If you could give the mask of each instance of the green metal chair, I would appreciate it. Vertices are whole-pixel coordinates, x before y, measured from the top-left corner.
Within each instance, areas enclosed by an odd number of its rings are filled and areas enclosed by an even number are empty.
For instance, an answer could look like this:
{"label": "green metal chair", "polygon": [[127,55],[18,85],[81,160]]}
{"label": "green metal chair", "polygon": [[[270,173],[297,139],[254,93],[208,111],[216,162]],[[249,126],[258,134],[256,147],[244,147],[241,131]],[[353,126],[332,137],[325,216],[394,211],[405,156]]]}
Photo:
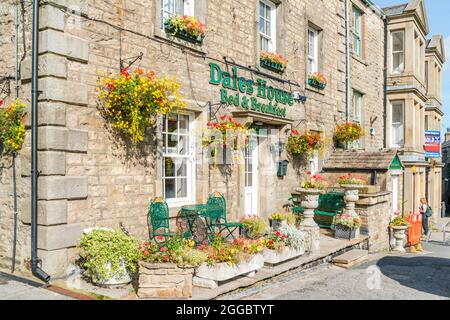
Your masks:
{"label": "green metal chair", "polygon": [[215,192],[208,197],[207,205],[215,206],[220,208],[220,210],[213,210],[206,213],[205,216],[209,220],[209,224],[211,227],[210,234],[211,240],[215,235],[216,233],[221,234],[226,231],[225,239],[230,236],[234,238],[233,232],[239,229],[243,225],[238,222],[228,222],[226,215],[226,201],[223,194],[219,192]]}
{"label": "green metal chair", "polygon": [[165,238],[170,237],[176,234],[170,231],[170,223],[169,211],[167,203],[160,197],[156,197],[151,203],[149,207],[148,221],[149,235],[151,240],[153,240],[158,236],[162,236]]}

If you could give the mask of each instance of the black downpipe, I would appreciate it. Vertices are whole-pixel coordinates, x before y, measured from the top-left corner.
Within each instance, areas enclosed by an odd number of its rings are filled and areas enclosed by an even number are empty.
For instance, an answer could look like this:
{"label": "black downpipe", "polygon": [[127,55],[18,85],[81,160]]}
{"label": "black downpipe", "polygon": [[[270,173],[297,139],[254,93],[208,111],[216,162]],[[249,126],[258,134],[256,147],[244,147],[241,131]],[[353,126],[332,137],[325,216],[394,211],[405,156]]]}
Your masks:
{"label": "black downpipe", "polygon": [[383,17],[384,27],[384,78],[384,82],[383,86],[384,88],[383,97],[384,117],[383,115],[384,121],[383,142],[384,147],[386,150],[387,146],[387,129],[388,131],[387,124],[387,76],[388,72],[387,68],[388,50],[388,21],[386,16]]}
{"label": "black downpipe", "polygon": [[38,124],[38,80],[38,65],[39,43],[39,0],[33,0],[33,14],[32,37],[32,107],[31,112],[32,116],[31,131],[31,142],[32,146],[31,151],[31,254],[32,274],[38,278],[46,282],[50,282],[50,276],[40,268],[37,252],[38,228],[37,214],[38,178],[38,163],[37,144],[38,134],[37,130]]}

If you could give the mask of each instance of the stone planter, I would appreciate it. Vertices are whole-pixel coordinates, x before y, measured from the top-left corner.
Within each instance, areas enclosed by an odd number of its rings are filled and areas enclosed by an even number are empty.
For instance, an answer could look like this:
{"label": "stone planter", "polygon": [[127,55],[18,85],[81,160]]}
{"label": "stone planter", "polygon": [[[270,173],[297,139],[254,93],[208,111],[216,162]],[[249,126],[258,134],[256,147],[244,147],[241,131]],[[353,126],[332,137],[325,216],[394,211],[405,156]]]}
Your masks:
{"label": "stone planter", "polygon": [[[110,287],[123,286],[129,284],[132,280],[130,273],[126,267],[125,262],[121,261],[119,268],[117,271],[111,278],[107,279],[99,276],[99,275],[95,274],[91,277],[93,283],[99,286],[106,287]],[[111,264],[107,262],[106,267],[107,270],[111,270]]]}
{"label": "stone planter", "polygon": [[301,205],[304,209],[303,220],[300,225],[300,229],[308,233],[308,242],[310,245],[309,252],[316,253],[320,252],[320,229],[318,225],[314,219],[314,211],[318,208],[319,204],[319,197],[322,191],[317,189],[308,189],[298,188],[297,190],[301,195]]}
{"label": "stone planter", "polygon": [[404,240],[406,237],[406,233],[405,233],[408,228],[408,226],[391,226],[391,227],[393,230],[393,235],[395,239],[395,248],[392,250],[395,252],[405,253],[404,244]]}
{"label": "stone planter", "polygon": [[273,266],[289,261],[298,257],[304,254],[305,250],[304,249],[300,250],[297,250],[290,247],[284,247],[281,251],[275,250],[265,249],[262,254],[264,258],[264,261],[266,265]]}
{"label": "stone planter", "polygon": [[162,263],[149,263],[141,261],[139,267],[139,286],[137,294],[141,298],[191,298],[192,296],[193,277],[194,269],[192,268],[179,268],[176,264]]}
{"label": "stone planter", "polygon": [[193,283],[196,286],[214,289],[218,287],[221,282],[230,280],[243,275],[251,277],[255,275],[256,270],[261,269],[264,265],[264,258],[262,254],[258,254],[253,256],[250,260],[241,262],[238,264],[231,266],[227,263],[220,263],[210,266],[205,263],[196,268]]}
{"label": "stone planter", "polygon": [[357,234],[357,229],[352,229],[342,225],[338,224],[337,224],[335,228],[335,238],[340,239],[352,240],[356,238]]}
{"label": "stone planter", "polygon": [[358,216],[355,210],[355,205],[356,203],[359,199],[359,190],[363,189],[365,187],[361,185],[341,185],[341,186],[344,190],[345,194],[344,197],[345,203],[345,207],[344,214],[347,214],[353,217],[357,217]]}

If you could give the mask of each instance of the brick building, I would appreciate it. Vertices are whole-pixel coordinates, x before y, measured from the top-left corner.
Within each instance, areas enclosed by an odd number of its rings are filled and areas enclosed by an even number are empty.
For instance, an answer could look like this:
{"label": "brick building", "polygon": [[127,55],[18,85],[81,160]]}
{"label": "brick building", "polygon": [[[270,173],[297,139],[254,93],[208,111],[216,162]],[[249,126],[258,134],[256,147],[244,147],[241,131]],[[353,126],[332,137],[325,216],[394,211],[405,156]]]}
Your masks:
{"label": "brick building", "polygon": [[[83,228],[96,226],[117,227],[121,221],[133,234],[143,238],[147,235],[147,211],[149,199],[164,195],[174,216],[182,204],[204,203],[212,190],[225,193],[229,217],[234,220],[252,212],[266,217],[283,206],[307,169],[319,172],[335,148],[331,142],[335,125],[347,119],[361,123],[368,134],[352,147],[357,152],[377,152],[384,147],[384,23],[380,11],[369,1],[356,0],[310,1],[261,0],[235,1],[197,0],[128,1],[59,0],[41,4],[39,66],[39,188],[38,253],[43,269],[52,275],[62,275],[77,253],[75,247]],[[123,59],[125,63],[142,53],[142,58],[132,66],[154,70],[158,75],[177,76],[188,108],[158,120],[155,130],[150,130],[138,153],[130,151],[115,140],[97,109],[97,80],[101,72],[117,72]],[[285,116],[221,104],[221,87],[211,81],[211,70],[233,70],[246,79],[263,80],[268,87],[284,91],[296,98],[286,109]],[[229,165],[219,165],[215,168],[202,145],[198,134],[212,117],[231,113],[239,121],[257,127],[254,146],[241,155],[242,161]],[[19,10],[19,55],[15,57],[15,25],[14,21],[15,1],[7,0],[0,14],[1,37],[0,76],[14,76],[15,62],[20,61],[20,95],[24,101],[29,101],[31,71],[30,62],[30,10]],[[30,247],[30,143],[28,134],[25,146],[17,158],[19,215],[16,262],[24,270]],[[277,177],[278,146],[286,142],[288,131],[295,129],[319,132],[329,142],[324,151],[307,161],[296,161],[283,151],[280,158],[290,160],[287,177]],[[0,177],[0,265],[5,268],[11,264],[13,235],[13,207],[11,158],[2,157]],[[206,24],[206,36],[202,44],[194,44],[166,35],[162,21],[171,14],[193,14]],[[262,49],[280,53],[290,61],[282,75],[260,67],[259,54]],[[308,73],[322,72],[328,80],[327,88],[319,90],[308,85]],[[174,132],[179,142],[188,141],[186,152],[167,144],[165,136]],[[392,212],[382,209],[379,214],[388,218]],[[176,170],[167,170],[167,163],[176,163]],[[383,196],[382,204],[390,206],[390,199]],[[347,51],[346,38],[347,33],[350,44]],[[299,96],[306,97],[306,102],[301,102]]]}

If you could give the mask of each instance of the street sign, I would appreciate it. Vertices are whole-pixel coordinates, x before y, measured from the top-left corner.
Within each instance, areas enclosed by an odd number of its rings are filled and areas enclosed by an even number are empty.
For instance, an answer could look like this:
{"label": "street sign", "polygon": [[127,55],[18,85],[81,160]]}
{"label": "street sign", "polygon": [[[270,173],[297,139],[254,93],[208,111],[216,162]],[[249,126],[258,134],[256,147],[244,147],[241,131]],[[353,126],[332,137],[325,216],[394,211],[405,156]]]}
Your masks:
{"label": "street sign", "polygon": [[426,132],[425,130],[425,143],[424,147],[425,151],[425,157],[428,158],[440,158],[441,156],[441,135],[440,131],[431,130],[427,130]]}

